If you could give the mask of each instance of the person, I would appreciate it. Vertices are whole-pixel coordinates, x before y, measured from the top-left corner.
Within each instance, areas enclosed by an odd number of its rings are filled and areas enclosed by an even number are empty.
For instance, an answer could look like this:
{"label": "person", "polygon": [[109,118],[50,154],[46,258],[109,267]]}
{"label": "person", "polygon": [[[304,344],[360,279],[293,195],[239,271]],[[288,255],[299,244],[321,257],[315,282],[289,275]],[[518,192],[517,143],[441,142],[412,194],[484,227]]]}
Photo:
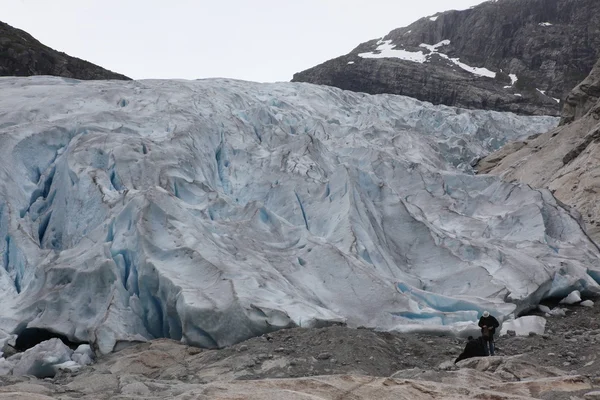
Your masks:
{"label": "person", "polygon": [[471,336],[469,336],[468,341],[463,352],[462,352],[454,362],[455,363],[468,358],[485,356],[486,354],[484,348],[486,345],[482,337],[475,339]]}
{"label": "person", "polygon": [[494,356],[495,352],[494,339],[494,335],[496,330],[499,326],[498,320],[487,311],[484,311],[479,321],[478,325],[481,329],[482,335],[484,342],[485,356],[490,356],[488,355]]}

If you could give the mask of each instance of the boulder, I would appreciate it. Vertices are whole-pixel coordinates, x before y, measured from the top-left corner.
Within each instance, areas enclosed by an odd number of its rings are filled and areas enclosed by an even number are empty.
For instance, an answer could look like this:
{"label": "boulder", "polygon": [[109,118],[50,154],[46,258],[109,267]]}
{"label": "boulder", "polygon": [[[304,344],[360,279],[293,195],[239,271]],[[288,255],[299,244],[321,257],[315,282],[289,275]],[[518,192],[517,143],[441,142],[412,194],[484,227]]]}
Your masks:
{"label": "boulder", "polygon": [[12,371],[13,375],[32,375],[41,378],[52,377],[56,374],[58,365],[71,361],[72,350],[67,347],[60,339],[54,338],[41,343],[23,353],[19,359],[15,363]]}

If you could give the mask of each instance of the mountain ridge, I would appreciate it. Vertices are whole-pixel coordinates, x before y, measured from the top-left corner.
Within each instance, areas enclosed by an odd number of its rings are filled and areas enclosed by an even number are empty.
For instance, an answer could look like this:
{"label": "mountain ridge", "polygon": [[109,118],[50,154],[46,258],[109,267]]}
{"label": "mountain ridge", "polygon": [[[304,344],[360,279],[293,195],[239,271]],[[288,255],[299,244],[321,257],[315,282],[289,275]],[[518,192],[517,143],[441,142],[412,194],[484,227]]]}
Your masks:
{"label": "mountain ridge", "polygon": [[0,76],[23,76],[46,75],[85,80],[131,80],[131,78],[108,70],[89,62],[66,54],[53,49],[43,44],[27,32],[0,21]]}
{"label": "mountain ridge", "polygon": [[[561,105],[556,101],[564,99],[571,89],[585,78],[600,55],[600,3],[593,0],[503,0],[486,2],[466,10],[457,11],[453,10],[420,19],[409,26],[393,30],[379,40],[375,39],[360,44],[348,54],[295,74],[292,81],[322,84],[371,94],[388,93],[405,95],[433,103],[470,108],[510,111],[528,115],[560,115]],[[475,68],[485,68],[496,74],[494,79],[467,72],[464,65]],[[425,62],[409,61],[401,57],[413,58],[429,56]],[[430,47],[449,41],[433,53]],[[393,57],[377,58],[388,50]]]}

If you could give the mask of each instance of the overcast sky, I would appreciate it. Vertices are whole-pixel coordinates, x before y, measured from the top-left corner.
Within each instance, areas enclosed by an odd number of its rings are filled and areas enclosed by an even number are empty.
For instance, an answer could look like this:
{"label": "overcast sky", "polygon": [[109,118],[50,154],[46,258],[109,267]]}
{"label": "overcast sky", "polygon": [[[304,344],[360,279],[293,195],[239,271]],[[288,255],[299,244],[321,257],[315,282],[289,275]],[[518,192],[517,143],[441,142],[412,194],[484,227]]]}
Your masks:
{"label": "overcast sky", "polygon": [[393,29],[407,25],[419,18],[450,9],[464,9],[482,2],[482,0],[9,0],[2,0],[0,20],[28,32],[48,46],[136,79],[151,78],[177,78],[192,79],[214,77],[225,77],[257,81],[289,81],[295,73],[348,52],[362,42],[383,36]]}

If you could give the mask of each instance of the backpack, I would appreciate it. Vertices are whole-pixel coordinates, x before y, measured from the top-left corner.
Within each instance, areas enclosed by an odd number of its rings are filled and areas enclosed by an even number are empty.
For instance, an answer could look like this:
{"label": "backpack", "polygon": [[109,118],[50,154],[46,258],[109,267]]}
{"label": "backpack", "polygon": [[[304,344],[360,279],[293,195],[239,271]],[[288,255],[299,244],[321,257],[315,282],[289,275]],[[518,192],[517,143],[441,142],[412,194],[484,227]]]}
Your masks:
{"label": "backpack", "polygon": [[485,339],[489,339],[490,337],[490,330],[487,326],[482,328],[482,335]]}

